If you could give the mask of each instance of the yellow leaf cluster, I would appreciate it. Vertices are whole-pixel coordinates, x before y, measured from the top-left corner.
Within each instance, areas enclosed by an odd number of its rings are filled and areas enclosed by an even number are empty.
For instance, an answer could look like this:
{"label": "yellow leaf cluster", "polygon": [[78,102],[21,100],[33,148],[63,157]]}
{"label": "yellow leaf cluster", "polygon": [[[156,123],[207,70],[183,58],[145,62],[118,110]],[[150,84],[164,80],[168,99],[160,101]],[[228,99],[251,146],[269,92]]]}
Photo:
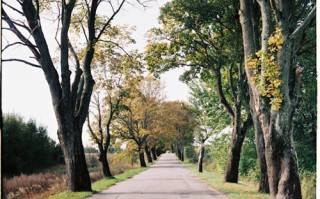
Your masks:
{"label": "yellow leaf cluster", "polygon": [[[280,87],[283,82],[280,78],[281,73],[280,68],[276,61],[276,55],[277,51],[282,49],[283,42],[283,38],[280,27],[279,29],[278,27],[268,40],[269,47],[268,45],[268,52],[266,52],[261,50],[256,53],[257,58],[249,58],[247,62],[247,67],[252,70],[252,75],[248,80],[257,84],[260,89],[261,95],[270,99],[270,105],[273,110],[279,110],[283,101],[283,95],[280,90]],[[263,64],[263,69],[261,68]],[[260,71],[263,70],[263,73]],[[260,80],[263,79],[263,82]]]}

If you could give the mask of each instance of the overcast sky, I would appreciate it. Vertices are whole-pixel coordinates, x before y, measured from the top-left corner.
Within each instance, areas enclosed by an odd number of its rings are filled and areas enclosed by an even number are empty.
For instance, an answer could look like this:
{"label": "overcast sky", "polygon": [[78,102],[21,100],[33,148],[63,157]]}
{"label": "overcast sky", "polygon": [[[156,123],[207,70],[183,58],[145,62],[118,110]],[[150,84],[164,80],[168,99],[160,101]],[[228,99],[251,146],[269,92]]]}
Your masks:
{"label": "overcast sky", "polygon": [[[2,107],[4,113],[12,112],[20,114],[27,119],[31,118],[36,119],[37,122],[48,127],[49,136],[57,141],[57,133],[56,135],[57,125],[52,106],[49,88],[43,74],[42,70],[35,68],[16,62],[3,62],[3,90],[2,97],[3,103]],[[150,28],[158,26],[158,22],[157,18],[159,14],[159,8],[168,0],[158,0],[157,2],[153,3],[147,8],[135,7],[127,5],[115,19],[114,23],[123,24],[127,24],[136,26],[137,31],[133,34],[133,38],[137,41],[135,48],[143,50],[146,43],[144,36]],[[165,84],[167,100],[182,100],[187,101],[189,91],[187,86],[178,80],[179,76],[182,72],[182,69],[177,69],[163,74],[162,76],[162,80]],[[12,48],[10,51],[7,51],[2,55],[4,59],[7,57],[26,58],[30,55],[27,49],[21,46]],[[2,39],[4,46],[7,42],[7,40],[15,40],[15,38],[10,35],[4,30]],[[86,130],[84,128],[83,137],[83,141],[85,146],[90,144]],[[55,27],[51,24],[47,24],[46,32],[53,35]],[[54,48],[50,51],[54,54]],[[50,47],[55,44],[49,43]]]}

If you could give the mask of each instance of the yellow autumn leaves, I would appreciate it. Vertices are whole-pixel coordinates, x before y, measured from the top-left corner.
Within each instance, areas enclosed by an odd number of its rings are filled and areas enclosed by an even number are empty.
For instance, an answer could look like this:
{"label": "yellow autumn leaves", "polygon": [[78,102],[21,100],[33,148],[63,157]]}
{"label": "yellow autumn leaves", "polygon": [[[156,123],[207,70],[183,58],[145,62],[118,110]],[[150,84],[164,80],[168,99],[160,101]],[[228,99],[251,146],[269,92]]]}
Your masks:
{"label": "yellow autumn leaves", "polygon": [[278,27],[268,40],[269,47],[268,45],[268,52],[261,50],[256,53],[256,58],[250,58],[247,62],[247,67],[252,70],[252,74],[249,80],[256,83],[260,89],[261,95],[270,99],[271,108],[274,110],[279,110],[283,101],[283,95],[280,90],[280,88],[282,81],[280,78],[280,68],[276,60],[276,55],[277,51],[282,49],[283,42],[283,38],[280,27],[279,29]]}

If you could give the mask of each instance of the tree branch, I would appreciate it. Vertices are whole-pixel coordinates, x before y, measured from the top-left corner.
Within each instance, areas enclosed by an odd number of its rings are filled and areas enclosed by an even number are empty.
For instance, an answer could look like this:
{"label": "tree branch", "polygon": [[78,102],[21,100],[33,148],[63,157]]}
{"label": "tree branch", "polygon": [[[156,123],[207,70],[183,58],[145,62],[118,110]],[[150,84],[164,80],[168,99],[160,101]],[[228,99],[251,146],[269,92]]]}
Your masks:
{"label": "tree branch", "polygon": [[295,30],[289,37],[294,40],[295,39],[301,34],[302,34],[302,33],[305,29],[316,16],[316,4],[307,16],[306,19],[302,22],[300,26],[298,26]]}
{"label": "tree branch", "polygon": [[118,8],[112,15],[109,19],[104,25],[100,32],[96,38],[96,40],[99,40],[101,36],[104,32],[105,30],[110,24],[113,19],[118,13],[123,6],[126,0],[122,0],[122,1],[119,7]]}
{"label": "tree branch", "polygon": [[37,65],[30,62],[24,60],[18,59],[12,58],[14,59],[3,59],[0,61],[5,62],[15,61],[24,63],[33,67],[39,68],[43,68],[39,65]]}

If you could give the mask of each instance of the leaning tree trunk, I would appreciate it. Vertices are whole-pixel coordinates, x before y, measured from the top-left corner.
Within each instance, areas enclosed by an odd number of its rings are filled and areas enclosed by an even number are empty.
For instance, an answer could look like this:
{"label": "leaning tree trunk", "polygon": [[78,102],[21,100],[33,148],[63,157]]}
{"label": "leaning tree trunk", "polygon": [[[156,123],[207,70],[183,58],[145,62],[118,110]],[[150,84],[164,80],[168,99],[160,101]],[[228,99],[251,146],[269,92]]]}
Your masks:
{"label": "leaning tree trunk", "polygon": [[154,162],[152,160],[151,153],[147,144],[146,142],[145,144],[145,150],[147,157],[148,162],[150,163]]}
{"label": "leaning tree trunk", "polygon": [[58,130],[58,135],[60,143],[61,143],[64,156],[65,164],[66,164],[68,179],[67,183],[71,191],[86,191],[91,190],[91,183],[89,174],[84,153],[84,150],[81,138],[81,129],[76,132],[62,133],[61,130]]}
{"label": "leaning tree trunk", "polygon": [[157,160],[156,148],[153,146],[151,149],[152,156],[153,160]]}
{"label": "leaning tree trunk", "polygon": [[203,172],[203,160],[205,149],[204,144],[203,142],[200,148],[199,156],[198,163],[198,170],[199,172]]}

